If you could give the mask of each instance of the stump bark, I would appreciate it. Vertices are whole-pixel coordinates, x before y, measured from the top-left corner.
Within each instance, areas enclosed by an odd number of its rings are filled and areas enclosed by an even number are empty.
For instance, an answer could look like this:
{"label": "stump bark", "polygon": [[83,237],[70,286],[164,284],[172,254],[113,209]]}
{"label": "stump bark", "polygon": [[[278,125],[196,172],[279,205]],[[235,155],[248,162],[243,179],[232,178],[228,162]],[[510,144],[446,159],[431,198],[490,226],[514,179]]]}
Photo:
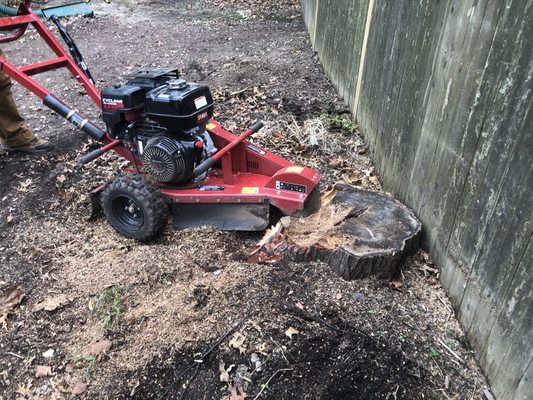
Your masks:
{"label": "stump bark", "polygon": [[282,258],[303,262],[319,260],[325,262],[338,274],[345,279],[351,280],[374,276],[387,279],[398,275],[401,261],[407,256],[412,255],[419,247],[421,224],[412,211],[395,199],[383,193],[366,191],[347,185],[337,185],[334,190],[324,194],[322,198],[322,206],[318,212],[306,218],[292,218],[289,225],[285,220],[286,229],[280,224],[269,231],[253,252],[254,261],[274,262]]}

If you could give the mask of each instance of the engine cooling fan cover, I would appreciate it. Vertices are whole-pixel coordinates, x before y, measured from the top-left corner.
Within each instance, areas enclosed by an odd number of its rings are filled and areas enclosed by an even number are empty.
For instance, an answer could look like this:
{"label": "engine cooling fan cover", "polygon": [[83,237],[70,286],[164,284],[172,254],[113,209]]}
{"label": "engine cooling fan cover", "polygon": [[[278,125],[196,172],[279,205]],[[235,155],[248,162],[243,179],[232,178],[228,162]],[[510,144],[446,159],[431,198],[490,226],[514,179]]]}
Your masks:
{"label": "engine cooling fan cover", "polygon": [[194,164],[192,157],[188,157],[186,149],[180,141],[164,136],[155,136],[148,141],[145,148],[142,156],[142,160],[145,171],[153,178],[159,182],[168,183],[175,183],[187,181],[192,175]]}

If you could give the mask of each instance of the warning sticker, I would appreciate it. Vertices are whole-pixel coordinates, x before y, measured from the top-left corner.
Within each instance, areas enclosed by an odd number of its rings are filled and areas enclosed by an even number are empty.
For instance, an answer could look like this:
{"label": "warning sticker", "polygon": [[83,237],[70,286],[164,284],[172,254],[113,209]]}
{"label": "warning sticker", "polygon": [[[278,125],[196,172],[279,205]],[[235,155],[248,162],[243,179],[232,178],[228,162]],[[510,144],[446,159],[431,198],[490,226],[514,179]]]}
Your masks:
{"label": "warning sticker", "polygon": [[207,105],[207,100],[205,96],[201,96],[201,97],[195,99],[194,101],[196,108],[196,109],[200,109],[205,106]]}
{"label": "warning sticker", "polygon": [[211,122],[207,124],[206,127],[208,130],[212,130],[216,128],[217,127],[213,122],[212,124]]}
{"label": "warning sticker", "polygon": [[258,194],[259,192],[259,187],[243,187],[241,193],[244,194]]}
{"label": "warning sticker", "polygon": [[290,166],[292,167],[288,167],[285,172],[290,173],[301,173],[304,169],[303,167],[295,166]]}

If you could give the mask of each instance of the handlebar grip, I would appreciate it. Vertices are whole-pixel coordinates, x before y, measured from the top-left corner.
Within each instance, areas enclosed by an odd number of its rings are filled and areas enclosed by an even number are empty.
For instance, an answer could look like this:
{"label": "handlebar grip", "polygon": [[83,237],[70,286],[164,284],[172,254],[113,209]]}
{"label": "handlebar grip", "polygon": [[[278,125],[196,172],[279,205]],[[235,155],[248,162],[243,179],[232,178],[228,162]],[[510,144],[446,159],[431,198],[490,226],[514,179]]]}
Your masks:
{"label": "handlebar grip", "polygon": [[82,166],[96,159],[104,154],[106,152],[101,148],[99,148],[85,155],[80,158],[79,162]]}
{"label": "handlebar grip", "polygon": [[204,161],[199,165],[195,168],[193,174],[195,177],[201,175],[214,165],[215,165],[216,161],[216,160],[211,157]]}
{"label": "handlebar grip", "polygon": [[254,123],[250,128],[253,132],[256,132],[260,130],[264,125],[262,121],[258,121]]}

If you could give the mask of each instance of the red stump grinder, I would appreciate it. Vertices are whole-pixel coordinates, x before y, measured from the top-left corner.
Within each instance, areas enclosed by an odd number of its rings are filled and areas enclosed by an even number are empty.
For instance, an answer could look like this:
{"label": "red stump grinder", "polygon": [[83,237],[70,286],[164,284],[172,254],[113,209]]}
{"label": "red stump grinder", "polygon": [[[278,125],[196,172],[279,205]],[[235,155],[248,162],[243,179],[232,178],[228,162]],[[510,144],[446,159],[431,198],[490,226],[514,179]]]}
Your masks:
{"label": "red stump grinder", "polygon": [[[91,196],[102,208],[110,224],[122,235],[142,241],[153,239],[164,229],[171,209],[174,228],[212,226],[227,230],[263,230],[268,226],[271,206],[286,215],[307,214],[317,210],[320,196],[317,187],[320,177],[318,173],[306,167],[296,165],[245,140],[264,125],[258,121],[238,137],[233,135],[212,119],[214,103],[208,86],[181,80],[177,70],[158,68],[138,71],[130,76],[128,81],[99,91],[75,43],[56,17],[50,16],[68,46],[68,53],[31,9],[31,1],[25,1],[19,7],[17,16],[0,18],[0,30],[9,32],[0,36],[0,44],[21,38],[30,23],[55,54],[56,58],[18,67],[0,57],[0,70],[42,99],[44,104],[99,142],[103,146],[80,158],[82,164],[88,163],[111,149],[130,162],[125,172],[93,191]],[[102,118],[107,128],[102,129],[55,96],[30,76],[59,68],[67,68],[102,111]]]}

